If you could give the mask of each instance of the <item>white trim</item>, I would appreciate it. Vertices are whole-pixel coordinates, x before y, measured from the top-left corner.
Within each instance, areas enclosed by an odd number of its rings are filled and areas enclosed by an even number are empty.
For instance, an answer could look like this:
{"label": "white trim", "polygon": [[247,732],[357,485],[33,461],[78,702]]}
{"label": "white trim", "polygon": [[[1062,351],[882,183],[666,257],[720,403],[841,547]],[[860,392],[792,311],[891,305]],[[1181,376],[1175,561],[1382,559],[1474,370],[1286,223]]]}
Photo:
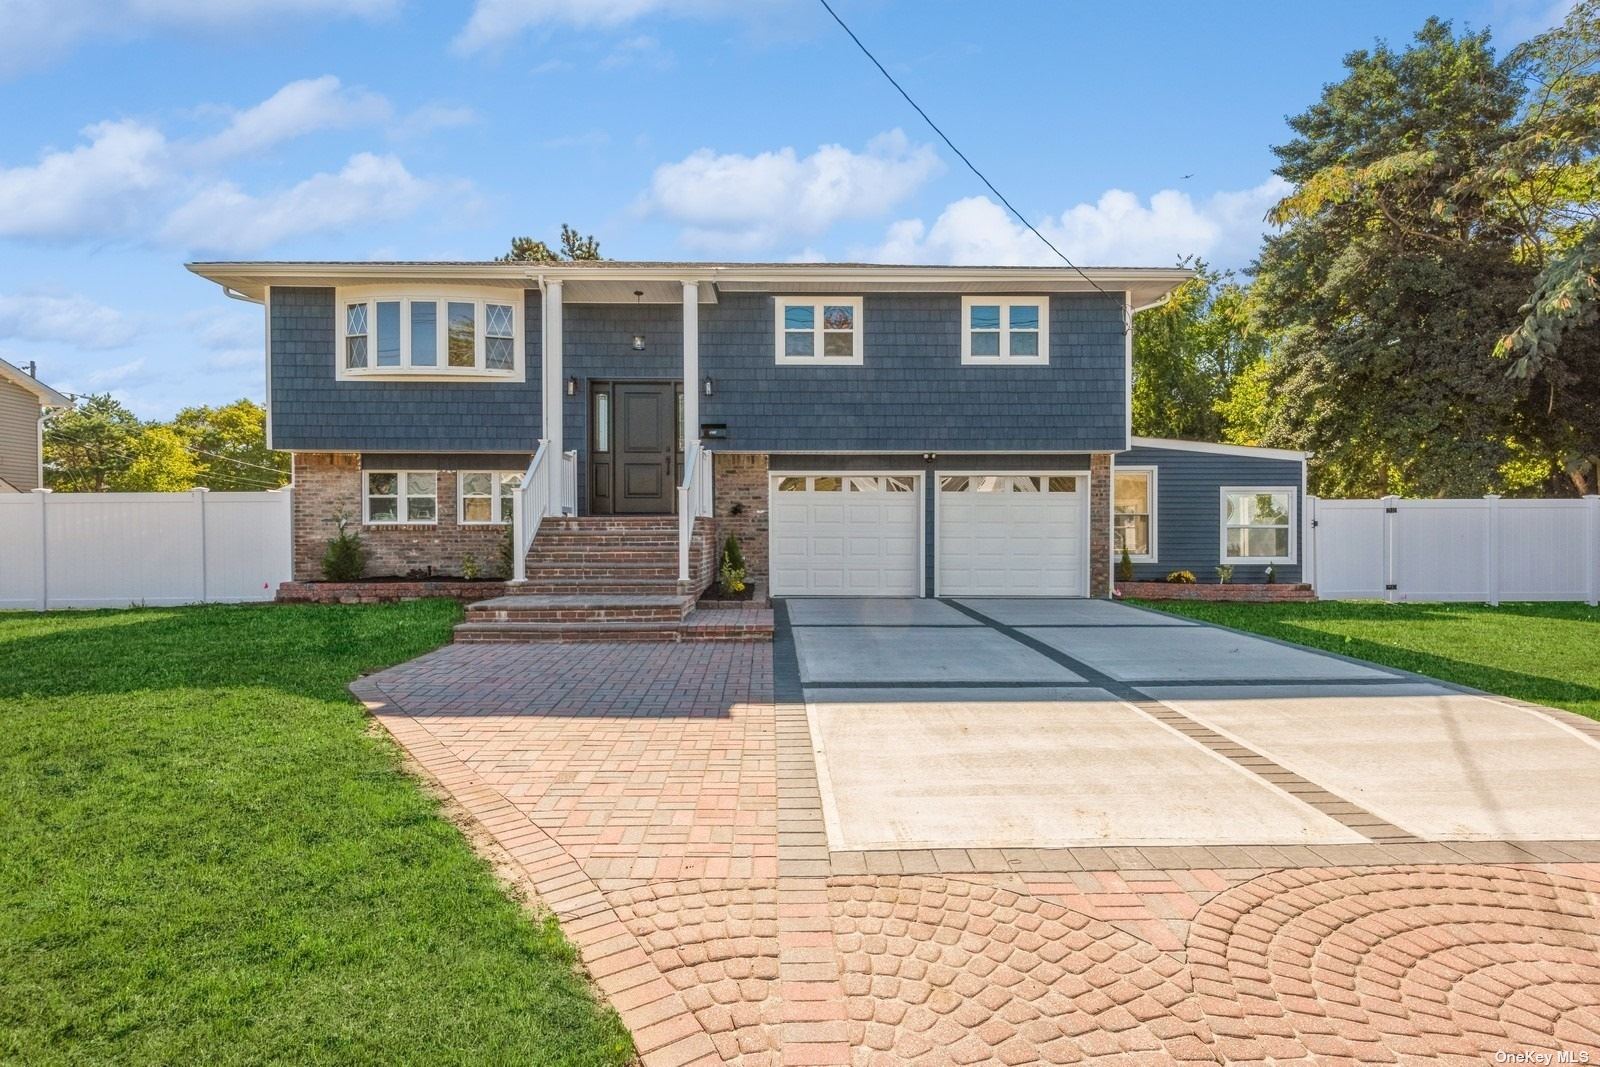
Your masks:
{"label": "white trim", "polygon": [[[991,366],[1041,366],[1049,364],[1049,325],[1050,299],[1048,295],[964,295],[961,306],[961,364],[966,365]],[[1030,356],[1013,356],[1008,354],[1010,334],[1009,311],[1012,306],[1027,306],[1036,308],[1039,314],[1038,353]],[[998,356],[978,356],[971,353],[972,333],[970,311],[974,305],[986,306],[999,305],[1000,319],[998,334]]]}
{"label": "white trim", "polygon": [[[503,499],[510,499],[516,487],[506,487],[502,480],[507,477],[520,478],[522,472],[501,470],[461,469],[456,472],[457,489],[456,498],[456,517],[458,526],[510,526],[510,520],[501,518],[502,512],[501,504]],[[486,475],[490,477],[492,488],[488,498],[491,503],[491,520],[470,520],[466,518],[466,504],[465,481],[471,475]]]}
{"label": "white trim", "polygon": [[934,556],[933,597],[941,596],[943,579],[938,540],[941,527],[940,489],[938,479],[948,476],[1009,476],[1074,477],[1081,480],[1077,490],[1081,495],[1083,560],[1085,599],[1094,599],[1092,558],[1093,550],[1092,511],[1093,479],[1091,470],[972,470],[940,468],[929,472],[929,484],[934,495]]}
{"label": "white trim", "polygon": [[1131,437],[1129,447],[1165,449],[1236,456],[1303,461],[1312,454],[1304,451],[1253,446],[1142,437]]}
{"label": "white trim", "polygon": [[562,455],[565,408],[564,369],[564,299],[562,282],[558,279],[545,280],[541,274],[540,282],[543,288],[541,311],[542,342],[541,351],[541,414],[543,437],[552,456]]}
{"label": "white trim", "polygon": [[264,386],[265,406],[265,422],[264,437],[266,449],[271,450],[273,446],[272,389],[272,347],[271,343],[272,327],[270,285],[263,292],[262,304],[264,315],[264,349],[265,369]]}
{"label": "white trim", "polygon": [[1148,477],[1148,540],[1150,551],[1144,554],[1130,553],[1130,560],[1135,563],[1159,563],[1158,518],[1159,507],[1158,498],[1159,466],[1143,464],[1124,466],[1113,461],[1111,471],[1111,532],[1113,559],[1113,566],[1122,559],[1115,543],[1116,515],[1116,476],[1121,473],[1144,474]]}
{"label": "white trim", "polygon": [[43,408],[69,408],[73,406],[72,399],[40,381],[20,368],[0,358],[0,380],[8,381],[35,396]]}
{"label": "white trim", "polygon": [[[346,286],[335,290],[336,345],[334,354],[336,381],[458,381],[463,379],[516,382],[525,381],[525,356],[524,297],[505,290],[442,285],[426,286]],[[474,307],[474,366],[452,368],[448,363],[448,303],[472,303]],[[486,363],[487,310],[489,304],[511,307],[513,366],[509,369],[488,369]],[[412,368],[410,364],[412,319],[409,309],[412,302],[435,302],[435,365]],[[377,304],[399,302],[400,366],[377,366]],[[367,311],[367,366],[362,368],[346,367],[346,347],[349,305],[365,304]]]}
{"label": "white trim", "polygon": [[[439,511],[439,470],[434,470],[394,468],[372,469],[362,468],[361,473],[362,525],[383,528],[406,526],[437,526]],[[369,475],[392,474],[397,476],[397,519],[392,521],[386,520],[375,521],[370,518]],[[434,519],[412,520],[409,516],[408,495],[406,491],[406,476],[412,474],[431,474],[434,478]]]}
{"label": "white trim", "polygon": [[[927,531],[926,486],[930,484],[932,472],[921,470],[846,470],[825,468],[781,471],[768,470],[768,534],[767,557],[769,563],[768,586],[772,585],[771,562],[774,558],[772,517],[777,480],[784,477],[849,476],[866,477],[910,477],[915,483],[912,494],[916,499],[917,527],[917,558],[916,567],[918,598],[926,598]],[[849,492],[841,489],[841,496]]]}
{"label": "white trim", "polygon": [[[864,363],[864,329],[863,298],[859,296],[802,295],[774,295],[774,352],[776,364],[790,366],[858,366]],[[852,353],[849,357],[824,355],[825,331],[823,309],[827,306],[847,306],[852,308]],[[786,306],[811,306],[814,315],[812,331],[814,354],[810,356],[790,356],[785,354],[787,333],[804,331],[787,331],[785,320]]]}
{"label": "white trim", "polygon": [[[1225,485],[1219,487],[1219,564],[1226,565],[1262,566],[1270,565],[1292,565],[1298,562],[1298,541],[1300,498],[1300,490],[1292,485],[1252,486],[1235,486]],[[1228,555],[1227,537],[1229,526],[1226,516],[1227,496],[1232,493],[1286,493],[1289,501],[1288,516],[1288,555],[1279,557],[1232,557]],[[1257,528],[1268,529],[1277,528],[1276,524],[1252,524],[1241,528]]]}
{"label": "white trim", "polygon": [[[703,384],[701,380],[699,350],[699,285],[692,281],[684,281],[682,285],[682,336],[683,376],[682,393],[683,401],[683,423],[680,434],[683,450],[687,453],[689,444],[700,443],[702,421],[700,410]],[[685,470],[684,477],[687,482],[689,472]]]}

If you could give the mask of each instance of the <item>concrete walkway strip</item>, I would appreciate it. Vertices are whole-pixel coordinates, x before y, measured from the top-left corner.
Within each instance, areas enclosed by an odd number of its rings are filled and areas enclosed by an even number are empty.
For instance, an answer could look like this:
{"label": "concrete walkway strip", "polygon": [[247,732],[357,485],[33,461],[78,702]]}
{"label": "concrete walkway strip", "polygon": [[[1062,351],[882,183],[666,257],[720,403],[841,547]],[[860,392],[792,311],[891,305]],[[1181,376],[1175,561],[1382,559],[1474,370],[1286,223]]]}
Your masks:
{"label": "concrete walkway strip", "polygon": [[810,691],[806,693],[829,843],[834,850],[965,848],[1057,848],[1104,845],[1281,844],[1363,843],[1363,836],[1106,693],[1091,688],[1050,692],[1051,699],[1021,700],[1013,690],[995,694],[962,690],[931,700],[888,701],[884,692]]}
{"label": "concrete walkway strip", "polygon": [[793,632],[803,682],[855,682],[869,685],[909,678],[923,679],[930,683],[1031,681],[1046,684],[1084,681],[1079,674],[987,627],[851,628],[794,626]]}
{"label": "concrete walkway strip", "polygon": [[1151,687],[1150,695],[1235,741],[1418,836],[1434,840],[1598,840],[1600,830],[1600,743],[1546,715],[1493,699],[1420,683],[1393,686]]}

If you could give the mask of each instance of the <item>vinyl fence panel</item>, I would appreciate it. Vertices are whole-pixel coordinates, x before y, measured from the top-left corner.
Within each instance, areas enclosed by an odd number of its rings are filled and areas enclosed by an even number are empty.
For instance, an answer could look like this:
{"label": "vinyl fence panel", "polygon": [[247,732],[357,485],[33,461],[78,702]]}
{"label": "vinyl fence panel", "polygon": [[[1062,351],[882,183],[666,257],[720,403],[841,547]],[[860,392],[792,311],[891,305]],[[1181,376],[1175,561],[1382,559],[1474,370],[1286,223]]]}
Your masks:
{"label": "vinyl fence panel", "polygon": [[1404,500],[1391,497],[1376,501],[1310,499],[1314,567],[1312,582],[1323,599],[1384,598],[1397,601],[1458,601],[1547,600],[1596,602],[1600,597],[1600,496],[1574,500],[1507,500],[1491,496],[1477,499]]}
{"label": "vinyl fence panel", "polygon": [[271,600],[279,583],[290,578],[290,490],[258,493],[211,493],[203,489],[187,493],[60,494],[41,492],[0,496],[0,532],[6,548],[0,566],[0,608],[98,608],[144,604],[161,606],[220,601]]}

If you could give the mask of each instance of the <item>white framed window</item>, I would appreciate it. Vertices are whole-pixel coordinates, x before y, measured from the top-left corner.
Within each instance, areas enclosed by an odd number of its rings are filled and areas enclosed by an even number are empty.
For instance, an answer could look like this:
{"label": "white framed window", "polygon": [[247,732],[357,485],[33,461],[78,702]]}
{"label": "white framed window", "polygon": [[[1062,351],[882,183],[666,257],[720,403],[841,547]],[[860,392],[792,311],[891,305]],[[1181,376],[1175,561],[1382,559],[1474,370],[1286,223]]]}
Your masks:
{"label": "white framed window", "polygon": [[1221,533],[1221,557],[1224,563],[1236,562],[1288,564],[1296,562],[1296,490],[1292,487],[1225,487],[1221,489],[1222,528]]}
{"label": "white framed window", "polygon": [[458,475],[458,523],[465,525],[492,524],[508,524],[512,521],[514,492],[521,484],[521,473],[494,471],[466,471]]}
{"label": "white framed window", "polygon": [[775,297],[775,358],[778,365],[861,365],[864,361],[862,318],[862,299],[858,297],[808,297]]}
{"label": "white framed window", "polygon": [[523,296],[519,290],[473,290],[447,287],[425,290],[363,287],[339,289],[336,294],[338,334],[336,377],[340,380],[357,380],[362,378],[447,380],[468,377],[514,380],[523,379]]}
{"label": "white framed window", "polygon": [[1113,486],[1113,523],[1114,549],[1118,560],[1125,548],[1131,560],[1137,562],[1156,562],[1158,558],[1157,541],[1157,467],[1118,466],[1114,469]]}
{"label": "white framed window", "polygon": [[962,303],[962,331],[961,358],[963,364],[990,365],[1048,365],[1049,297],[964,296]]}
{"label": "white framed window", "polygon": [[363,475],[363,523],[369,525],[437,524],[437,492],[438,476],[436,471],[386,471],[364,470]]}

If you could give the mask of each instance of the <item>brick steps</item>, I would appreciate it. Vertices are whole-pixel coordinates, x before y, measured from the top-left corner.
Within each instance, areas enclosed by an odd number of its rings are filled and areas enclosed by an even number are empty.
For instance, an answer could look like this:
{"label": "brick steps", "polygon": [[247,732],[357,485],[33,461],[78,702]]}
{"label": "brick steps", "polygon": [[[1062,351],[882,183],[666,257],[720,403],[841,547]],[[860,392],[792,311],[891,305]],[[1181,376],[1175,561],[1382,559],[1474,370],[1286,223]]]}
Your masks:
{"label": "brick steps", "polygon": [[693,610],[682,620],[514,621],[467,621],[454,628],[456,643],[595,642],[651,642],[772,641],[773,629],[771,612]]}
{"label": "brick steps", "polygon": [[680,622],[693,607],[693,599],[673,593],[669,595],[576,593],[567,595],[510,595],[468,605],[466,622],[577,622],[630,620]]}

